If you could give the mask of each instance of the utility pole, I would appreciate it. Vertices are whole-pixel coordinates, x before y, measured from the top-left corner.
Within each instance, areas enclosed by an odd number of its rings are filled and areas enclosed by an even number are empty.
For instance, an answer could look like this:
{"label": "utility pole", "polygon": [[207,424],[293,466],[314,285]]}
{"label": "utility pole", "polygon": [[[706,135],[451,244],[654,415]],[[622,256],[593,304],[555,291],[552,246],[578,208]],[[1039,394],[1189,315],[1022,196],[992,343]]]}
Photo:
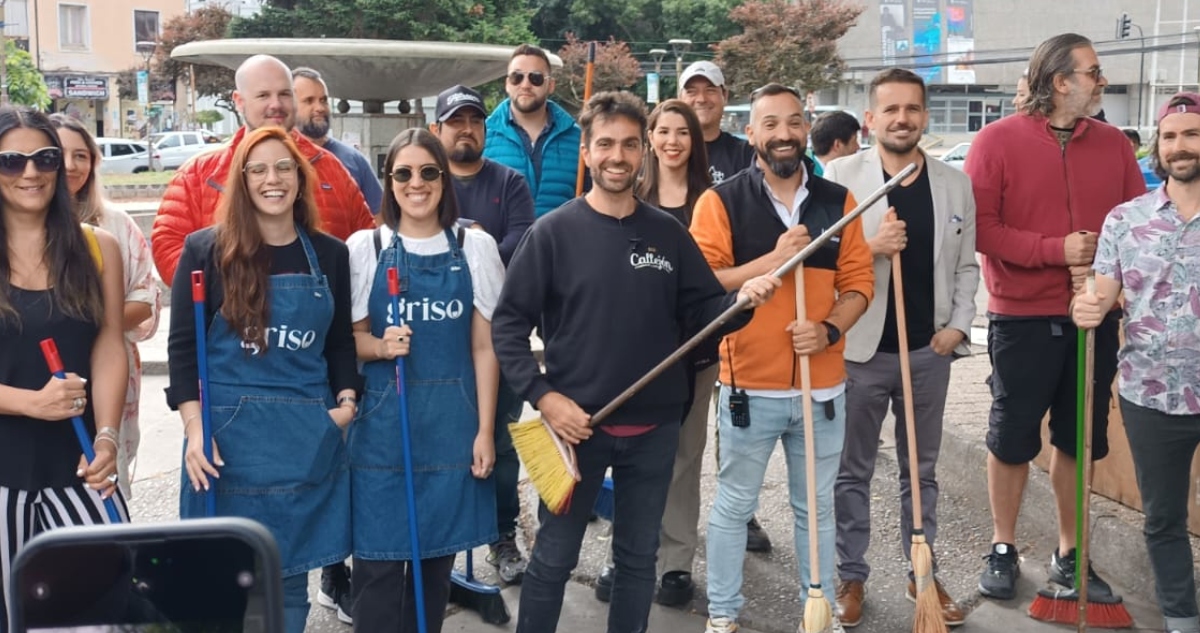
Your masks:
{"label": "utility pole", "polygon": [[6,0],[0,0],[0,105],[9,105],[9,98],[6,49],[7,43],[7,37],[3,31],[6,26],[5,13],[5,4]]}
{"label": "utility pole", "polygon": [[692,45],[691,39],[670,39],[668,43],[671,47],[676,59],[676,95],[680,93],[683,87],[679,82],[682,75],[683,65],[683,57],[690,49]]}
{"label": "utility pole", "polygon": [[1135,128],[1140,128],[1143,122],[1144,78],[1145,40],[1142,27],[1132,22],[1128,13],[1122,13],[1118,21],[1117,30],[1117,39],[1123,40],[1129,37],[1131,28],[1137,28],[1139,35],[1139,69],[1138,92],[1138,107]]}

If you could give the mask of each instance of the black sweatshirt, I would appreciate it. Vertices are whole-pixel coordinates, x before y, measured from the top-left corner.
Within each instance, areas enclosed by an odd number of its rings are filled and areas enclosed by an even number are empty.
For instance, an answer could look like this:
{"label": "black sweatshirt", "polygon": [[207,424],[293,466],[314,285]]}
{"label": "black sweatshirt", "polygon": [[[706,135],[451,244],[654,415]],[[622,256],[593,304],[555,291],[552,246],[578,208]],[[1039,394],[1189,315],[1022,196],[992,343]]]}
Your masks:
{"label": "black sweatshirt", "polygon": [[[172,285],[172,305],[168,346],[170,386],[166,389],[168,405],[175,410],[180,403],[199,399],[196,337],[190,276],[192,270],[204,270],[206,285],[206,322],[210,327],[223,302],[223,281],[220,276],[214,252],[216,228],[210,227],[187,236]],[[361,378],[357,372],[355,343],[352,332],[349,258],[346,244],[325,233],[309,234],[322,273],[327,277],[334,303],[334,315],[328,331],[324,350],[332,396],[345,389],[362,390]],[[298,239],[285,246],[266,246],[271,260],[269,274],[310,274],[302,242]]]}
{"label": "black sweatshirt", "polygon": [[[596,412],[672,352],[686,336],[696,333],[734,303],[737,292],[725,292],[685,228],[671,216],[640,201],[633,215],[619,219],[596,212],[581,197],[536,220],[513,255],[492,323],[493,341],[503,374],[518,394],[533,404],[549,391],[560,391],[590,413]],[[684,367],[677,362],[601,424],[632,425],[679,423],[689,393]],[[529,346],[530,332],[540,323],[545,347],[546,375],[542,375]],[[748,323],[753,312],[745,311],[729,321],[721,333],[732,332]]]}

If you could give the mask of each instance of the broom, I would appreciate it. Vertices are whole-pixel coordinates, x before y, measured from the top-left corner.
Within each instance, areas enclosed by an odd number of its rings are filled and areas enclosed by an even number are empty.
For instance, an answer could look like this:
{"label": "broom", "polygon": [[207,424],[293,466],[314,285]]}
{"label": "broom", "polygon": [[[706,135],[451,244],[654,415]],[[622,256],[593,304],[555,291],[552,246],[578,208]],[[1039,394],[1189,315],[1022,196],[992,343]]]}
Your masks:
{"label": "broom", "polygon": [[[515,448],[543,502],[552,513],[561,514],[569,508],[574,488],[580,477],[575,462],[573,449],[559,437],[542,418],[509,424],[509,428]],[[591,417],[588,425],[595,426],[702,342],[707,339],[734,316],[749,307],[749,299],[739,299],[702,329]],[[772,273],[774,277],[781,279],[836,235],[916,170],[916,164],[910,164],[861,202],[857,206]]]}
{"label": "broom", "polygon": [[[201,413],[203,452],[206,460],[211,464],[214,458],[209,390],[207,350],[207,339],[206,288],[203,270],[194,270],[191,274],[197,353],[197,364]],[[205,517],[216,517],[216,505],[215,488],[206,481],[205,504]],[[208,479],[207,475],[201,475]]]}
{"label": "broom", "polygon": [[511,617],[498,587],[477,580],[474,574],[473,551],[469,549],[465,551],[465,574],[455,571],[451,572],[451,583],[449,601],[465,608],[478,612],[485,623],[498,625],[508,623]]}
{"label": "broom", "polygon": [[[1134,620],[1122,603],[1122,598],[1114,594],[1106,596],[1093,596],[1088,593],[1088,568],[1089,562],[1091,466],[1094,401],[1093,397],[1095,337],[1094,329],[1077,328],[1077,349],[1076,528],[1076,555],[1075,588],[1067,590],[1042,588],[1029,607],[1029,615],[1037,620],[1076,625],[1078,633],[1083,633],[1089,625],[1099,628],[1130,628]],[[1094,294],[1094,276],[1090,271],[1087,278],[1087,293]]]}
{"label": "broom", "polygon": [[945,633],[949,630],[945,621],[932,571],[932,553],[924,535],[917,445],[915,426],[915,409],[913,398],[912,377],[909,353],[900,255],[897,251],[891,258],[892,278],[902,383],[909,468],[912,515],[912,543],[910,554],[915,584],[915,609],[912,633]]}
{"label": "broom", "polygon": [[[594,70],[596,51],[596,42],[592,40],[589,44],[586,64],[583,103],[585,104],[590,100],[592,93],[594,77]],[[583,195],[583,189],[585,181],[585,163],[582,153],[580,153],[577,168],[576,197]]]}
{"label": "broom", "polygon": [[[810,358],[807,354],[799,356],[802,397],[805,455],[807,508],[810,579],[803,615],[803,633],[829,633],[832,629],[832,610],[829,602],[824,596],[820,580],[819,544],[816,482],[815,447]],[[796,319],[798,323],[807,321],[805,296],[804,271],[802,264],[795,269]]]}

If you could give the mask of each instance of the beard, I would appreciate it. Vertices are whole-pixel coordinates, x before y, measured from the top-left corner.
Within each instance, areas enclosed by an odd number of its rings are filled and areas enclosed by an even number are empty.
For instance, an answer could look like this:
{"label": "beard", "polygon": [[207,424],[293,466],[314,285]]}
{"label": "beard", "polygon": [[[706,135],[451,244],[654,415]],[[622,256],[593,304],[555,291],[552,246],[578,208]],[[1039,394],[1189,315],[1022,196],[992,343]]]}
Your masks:
{"label": "beard", "polygon": [[[620,194],[632,189],[636,180],[636,171],[628,163],[606,163],[594,168],[592,168],[590,172],[593,183],[598,187],[608,193],[613,194]],[[604,170],[607,167],[625,167],[629,169],[625,177],[621,177],[609,176]]]}
{"label": "beard", "polygon": [[523,113],[528,114],[540,111],[545,105],[547,101],[547,97],[528,96],[523,98],[533,100],[522,103],[519,98],[515,97],[511,99],[514,108]]}
{"label": "beard", "polygon": [[[914,134],[908,142],[894,141],[890,140],[885,136],[881,136],[878,141],[881,147],[893,154],[906,154],[913,150],[919,143],[921,137],[920,134]],[[902,128],[905,131],[917,131],[914,129]]]}
{"label": "beard", "polygon": [[[772,141],[763,146],[755,146],[756,153],[767,165],[771,172],[780,178],[787,179],[796,174],[803,166],[802,160],[805,149],[805,144],[797,141]],[[785,147],[795,147],[794,156],[787,158],[776,158],[771,154],[772,150]]]}
{"label": "beard", "polygon": [[[1167,172],[1170,179],[1181,184],[1185,184],[1194,182],[1200,178],[1200,155],[1191,152],[1181,151],[1170,155],[1165,162]],[[1173,162],[1177,160],[1187,160],[1189,159],[1193,161],[1190,165],[1186,166],[1174,167]]]}
{"label": "beard", "polygon": [[460,163],[474,163],[479,161],[482,156],[482,152],[475,146],[463,144],[456,144],[450,153],[449,158],[451,162]]}
{"label": "beard", "polygon": [[328,133],[330,129],[330,124],[328,118],[321,121],[314,117],[314,118],[301,122],[300,127],[301,134],[309,138],[320,139],[325,137]]}

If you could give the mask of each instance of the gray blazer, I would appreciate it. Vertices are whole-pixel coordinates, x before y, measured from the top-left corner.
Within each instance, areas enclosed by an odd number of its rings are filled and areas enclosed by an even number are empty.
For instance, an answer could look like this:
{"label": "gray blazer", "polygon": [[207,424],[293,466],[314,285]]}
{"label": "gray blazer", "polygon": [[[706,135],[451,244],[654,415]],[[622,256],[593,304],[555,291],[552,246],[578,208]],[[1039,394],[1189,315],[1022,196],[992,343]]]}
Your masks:
{"label": "gray blazer", "polygon": [[[928,170],[935,218],[934,245],[935,250],[934,307],[935,330],[951,327],[968,335],[954,352],[955,356],[970,355],[970,328],[976,312],[975,299],[980,273],[975,255],[976,229],[975,203],[970,179],[966,175],[942,162],[925,155],[925,166]],[[884,325],[891,270],[891,259],[877,255],[873,260],[875,277],[875,297],[865,313],[846,335],[845,360],[862,363],[870,360],[876,352]],[[837,159],[825,166],[823,177],[847,187],[856,198],[862,200],[884,184],[882,165],[877,150],[869,149],[853,155]],[[861,215],[865,238],[870,239],[874,236],[889,207],[886,196]]]}

